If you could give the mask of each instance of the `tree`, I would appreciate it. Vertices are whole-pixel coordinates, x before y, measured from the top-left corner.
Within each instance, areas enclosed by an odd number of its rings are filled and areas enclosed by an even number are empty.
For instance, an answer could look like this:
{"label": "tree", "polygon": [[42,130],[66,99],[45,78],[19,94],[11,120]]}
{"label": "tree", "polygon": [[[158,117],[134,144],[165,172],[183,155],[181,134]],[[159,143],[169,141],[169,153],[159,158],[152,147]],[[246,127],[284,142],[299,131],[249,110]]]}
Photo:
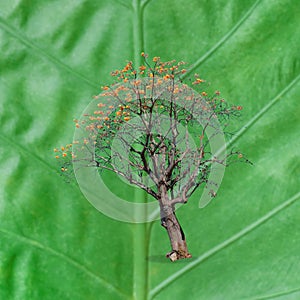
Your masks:
{"label": "tree", "polygon": [[215,197],[217,189],[220,183],[213,180],[209,175],[220,166],[225,167],[234,162],[240,161],[249,162],[240,151],[232,151],[226,154],[226,148],[224,142],[224,131],[231,117],[239,117],[242,106],[232,106],[220,97],[220,92],[216,91],[211,97],[203,88],[204,81],[196,74],[190,83],[201,90],[200,94],[183,82],[182,77],[186,72],[184,68],[185,63],[176,61],[162,62],[159,57],[153,57],[153,66],[148,62],[147,55],[143,54],[145,64],[136,69],[130,61],[123,69],[114,71],[110,74],[116,78],[116,82],[109,86],[104,86],[101,94],[94,97],[97,102],[97,110],[85,114],[83,120],[75,120],[77,130],[82,130],[84,134],[82,140],[72,142],[77,144],[76,151],[72,150],[72,144],[56,149],[56,158],[64,158],[62,172],[67,171],[74,162],[81,167],[97,167],[100,172],[107,171],[117,174],[130,183],[145,191],[159,203],[161,224],[166,230],[170,240],[171,250],[167,255],[171,261],[192,257],[188,250],[184,233],[175,213],[176,204],[185,204],[197,189],[203,184],[208,191],[210,198]]}

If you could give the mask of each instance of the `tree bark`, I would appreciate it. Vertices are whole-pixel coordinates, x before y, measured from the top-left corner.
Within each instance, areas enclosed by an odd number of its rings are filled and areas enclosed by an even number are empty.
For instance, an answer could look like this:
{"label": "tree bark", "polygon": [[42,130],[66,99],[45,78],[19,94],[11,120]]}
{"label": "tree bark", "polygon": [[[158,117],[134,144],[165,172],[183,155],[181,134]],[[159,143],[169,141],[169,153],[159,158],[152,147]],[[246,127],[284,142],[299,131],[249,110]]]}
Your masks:
{"label": "tree bark", "polygon": [[169,238],[172,250],[165,255],[172,261],[175,261],[179,259],[188,258],[192,257],[188,250],[186,242],[184,233],[180,224],[176,216],[174,206],[170,204],[167,194],[164,188],[161,189],[162,192],[161,195],[160,204],[161,220],[161,224],[167,231]]}

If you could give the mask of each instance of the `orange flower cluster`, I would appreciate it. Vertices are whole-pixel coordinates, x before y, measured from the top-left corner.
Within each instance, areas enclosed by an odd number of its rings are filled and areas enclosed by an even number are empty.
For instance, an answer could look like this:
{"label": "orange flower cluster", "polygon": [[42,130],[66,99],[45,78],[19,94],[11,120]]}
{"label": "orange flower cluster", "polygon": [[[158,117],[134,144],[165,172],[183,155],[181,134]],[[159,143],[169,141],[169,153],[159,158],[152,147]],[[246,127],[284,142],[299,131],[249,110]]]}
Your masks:
{"label": "orange flower cluster", "polygon": [[[72,149],[72,144],[67,144],[66,146],[62,146],[59,148],[54,148],[53,150],[55,153],[55,158],[58,159],[72,157],[70,158],[75,158],[75,156],[71,149]],[[78,142],[73,142],[76,143]]]}
{"label": "orange flower cluster", "polygon": [[241,111],[243,108],[242,106],[232,106],[232,109],[235,110]]}
{"label": "orange flower cluster", "polygon": [[127,83],[128,79],[135,78],[137,73],[135,69],[133,67],[133,63],[130,61],[128,61],[126,65],[125,65],[123,69],[119,70],[114,70],[116,71],[111,72],[111,76],[116,77],[119,81],[122,80]]}
{"label": "orange flower cluster", "polygon": [[[129,122],[137,112],[148,111],[152,104],[147,102],[147,98],[153,86],[157,87],[161,85],[167,86],[169,90],[173,93],[175,98],[183,97],[188,101],[197,101],[197,93],[185,95],[184,90],[189,87],[185,84],[177,84],[175,79],[188,72],[184,67],[186,63],[182,61],[178,62],[174,60],[165,62],[161,61],[160,57],[156,56],[152,58],[152,63],[147,60],[148,55],[143,52],[140,54],[144,59],[143,64],[134,69],[132,61],[128,61],[124,67],[119,70],[112,71],[110,75],[116,78],[115,83],[111,85],[106,85],[102,87],[102,93],[93,97],[97,102],[97,109],[89,115],[84,115],[88,118],[81,120],[74,120],[75,127],[88,132],[89,138],[79,142],[84,146],[96,143],[96,137],[108,144],[109,141],[122,125],[123,122]],[[237,111],[243,110],[242,106],[229,106],[223,99],[219,99],[220,92],[216,90],[213,96],[209,96],[207,92],[203,89],[204,80],[200,78],[198,74],[194,74],[194,78],[190,81],[193,85],[197,85],[201,86],[200,93],[202,97],[201,101],[205,99],[207,106],[203,105],[202,110],[205,111],[210,107],[216,111],[216,116],[221,113],[226,116],[234,112],[236,116],[240,114]],[[75,154],[71,152],[72,144],[54,149],[55,154],[55,158],[69,160],[75,158]],[[158,110],[168,110],[168,106],[163,105],[161,102],[156,104]],[[111,99],[115,100],[118,99],[120,105],[114,105],[104,104]],[[98,101],[102,97],[106,97],[104,101]],[[148,78],[145,85],[143,78]],[[154,79],[149,80],[149,76]]]}
{"label": "orange flower cluster", "polygon": [[[203,82],[205,82],[205,81],[199,78],[195,78],[197,79],[191,84],[195,85],[199,84]],[[196,73],[195,76],[197,75]]]}
{"label": "orange flower cluster", "polygon": [[[142,51],[141,56],[145,59],[145,63],[135,69],[133,67],[133,63],[130,61],[126,64],[124,68],[111,72],[111,76],[116,77],[118,81],[123,81],[125,84],[129,79],[133,79],[137,78],[137,74],[149,77],[153,77],[157,75],[161,77],[165,80],[172,79],[177,75],[183,74],[188,71],[182,67],[187,63],[181,61],[181,62],[176,63],[176,61],[174,60],[166,62],[162,62],[160,57],[156,56],[152,58],[152,62],[155,62],[154,66],[151,66],[147,60],[148,55],[143,52]],[[104,90],[108,90],[109,89],[108,85],[101,88]]]}

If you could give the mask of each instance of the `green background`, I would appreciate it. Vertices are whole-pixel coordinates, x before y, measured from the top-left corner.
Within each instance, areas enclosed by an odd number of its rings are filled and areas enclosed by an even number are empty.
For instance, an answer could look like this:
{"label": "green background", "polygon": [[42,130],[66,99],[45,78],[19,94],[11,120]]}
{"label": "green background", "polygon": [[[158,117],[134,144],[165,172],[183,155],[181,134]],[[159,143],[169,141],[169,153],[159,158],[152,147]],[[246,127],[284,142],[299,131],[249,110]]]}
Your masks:
{"label": "green background", "polygon": [[[74,0],[5,0],[0,2],[0,198],[0,299],[26,300],[45,299],[206,299],[300,299],[300,194],[299,189],[300,158],[299,154],[300,110],[300,6],[298,0],[175,0],[111,0],[86,1]],[[175,59],[186,61],[194,65],[194,70],[220,91],[229,102],[244,106],[242,119],[230,146],[243,150],[254,165],[235,165],[228,168],[216,199],[204,209],[198,209],[198,202],[196,198],[178,212],[193,258],[173,263],[163,257],[169,249],[168,238],[158,221],[150,226],[123,223],[110,219],[92,207],[75,184],[65,184],[54,158],[53,148],[71,142],[74,129],[73,118],[78,117],[95,94],[99,93],[101,86],[111,82],[109,72],[122,66],[126,60],[138,61],[141,50],[165,60]]]}

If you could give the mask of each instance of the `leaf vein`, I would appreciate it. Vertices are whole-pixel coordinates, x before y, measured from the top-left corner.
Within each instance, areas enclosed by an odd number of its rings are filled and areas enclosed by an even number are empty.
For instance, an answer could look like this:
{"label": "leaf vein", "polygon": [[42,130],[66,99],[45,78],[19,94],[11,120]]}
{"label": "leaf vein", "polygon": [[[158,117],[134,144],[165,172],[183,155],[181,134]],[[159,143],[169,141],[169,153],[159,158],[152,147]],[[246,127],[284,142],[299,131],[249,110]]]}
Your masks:
{"label": "leaf vein", "polygon": [[287,92],[291,89],[299,82],[300,78],[300,74],[295,78],[282,90],[272,99],[256,114],[247,122],[245,126],[243,126],[229,142],[228,145],[232,144],[246,131],[255,124],[255,122],[259,120],[269,109],[271,109],[274,104],[277,103],[280,98]]}
{"label": "leaf vein", "polygon": [[186,73],[180,78],[184,79],[185,78],[192,72],[197,68],[208,58],[230,38],[242,25],[249,17],[255,9],[261,0],[257,0],[243,16],[231,29],[226,35],[221,38],[218,42],[203,55],[198,59]]}
{"label": "leaf vein", "polygon": [[12,140],[6,136],[2,133],[0,133],[0,138],[7,142],[9,144],[13,145],[21,151],[24,152],[36,160],[40,161],[41,163],[52,171],[53,171],[57,174],[59,174],[59,173],[55,167],[50,164],[45,160],[41,157],[31,152],[27,149],[21,144],[17,143],[16,141]]}
{"label": "leaf vein", "polygon": [[287,290],[289,291],[284,291],[276,293],[269,295],[262,296],[258,296],[254,298],[251,298],[251,300],[261,300],[272,299],[287,295],[288,295],[299,292],[300,290],[300,288],[294,288],[296,289]]}
{"label": "leaf vein", "polygon": [[0,232],[1,232],[14,238],[21,242],[49,253],[54,256],[58,257],[71,265],[95,280],[104,286],[109,290],[112,291],[120,296],[124,297],[124,296],[129,299],[129,296],[102,277],[97,274],[94,273],[81,263],[71,258],[66,255],[55,250],[54,249],[44,245],[34,239],[23,236],[14,232],[9,231],[2,228],[0,228]]}
{"label": "leaf vein", "polygon": [[178,271],[167,278],[155,287],[150,291],[150,297],[152,298],[162,290],[180,277],[188,271],[194,268],[207,259],[212,256],[229,246],[260,226],[261,225],[269,220],[269,219],[297,201],[300,197],[300,192],[299,192],[293,196],[276,207],[254,222],[244,228],[240,231],[221,243],[212,248],[190,263]]}
{"label": "leaf vein", "polygon": [[36,52],[36,53],[45,58],[59,68],[70,73],[77,78],[81,80],[90,86],[96,88],[98,88],[98,84],[95,83],[83,75],[76,71],[71,67],[64,63],[60,60],[54,56],[50,54],[42,48],[34,43],[29,38],[25,36],[20,33],[9,24],[6,20],[1,17],[0,18],[0,28],[9,33],[10,35],[18,40],[27,47],[30,48]]}
{"label": "leaf vein", "polygon": [[144,0],[142,3],[143,8],[147,7],[145,6],[147,5],[153,0]]}

